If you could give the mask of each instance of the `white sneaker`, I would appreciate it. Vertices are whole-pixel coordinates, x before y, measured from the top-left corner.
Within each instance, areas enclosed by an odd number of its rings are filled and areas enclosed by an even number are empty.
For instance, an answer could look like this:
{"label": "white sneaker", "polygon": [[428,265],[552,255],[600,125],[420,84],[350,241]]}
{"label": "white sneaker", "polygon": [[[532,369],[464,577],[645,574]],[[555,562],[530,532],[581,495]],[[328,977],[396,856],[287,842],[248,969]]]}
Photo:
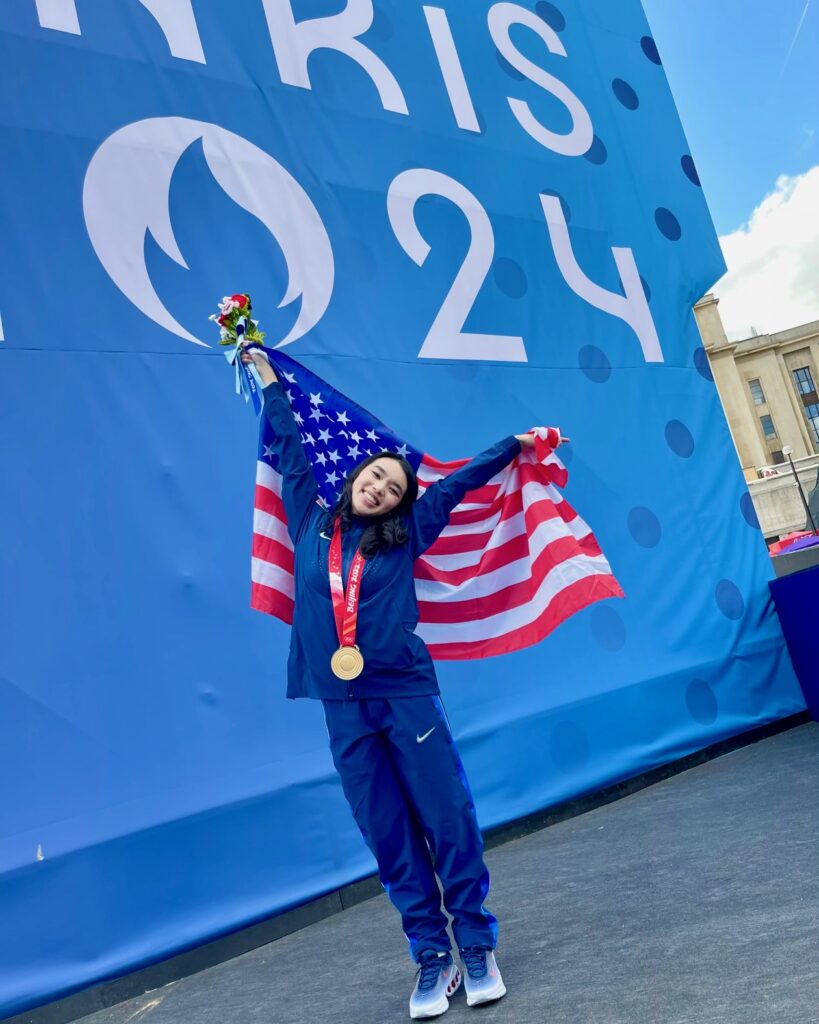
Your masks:
{"label": "white sneaker", "polygon": [[414,1019],[434,1017],[443,1014],[448,1009],[450,996],[460,987],[462,978],[460,969],[454,963],[450,953],[427,950],[422,953],[415,987],[410,1000],[410,1017]]}
{"label": "white sneaker", "polygon": [[470,947],[460,950],[465,969],[464,982],[468,1006],[472,1006],[497,1000],[507,993],[492,950],[481,947]]}

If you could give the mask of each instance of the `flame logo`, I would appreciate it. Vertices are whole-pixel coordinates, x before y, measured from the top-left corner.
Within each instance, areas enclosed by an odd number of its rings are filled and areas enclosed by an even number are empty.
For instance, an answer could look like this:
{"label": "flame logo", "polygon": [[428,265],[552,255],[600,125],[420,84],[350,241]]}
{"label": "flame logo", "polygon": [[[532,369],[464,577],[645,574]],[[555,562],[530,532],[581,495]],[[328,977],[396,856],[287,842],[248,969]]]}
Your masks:
{"label": "flame logo", "polygon": [[171,178],[180,158],[190,145],[201,138],[206,162],[217,183],[235,203],[264,223],[283,251],[288,271],[288,285],[279,309],[302,296],[300,315],[278,348],[303,336],[320,320],[330,301],[334,278],[334,260],[329,238],[315,206],[299,183],[274,158],[245,139],[215,124],[179,117],[168,117],[140,120],[117,130],[101,144],[88,166],[83,189],[83,210],[91,243],[103,267],[123,294],[151,320],[187,341],[208,347],[174,319],[155,291],[146,266],[144,244],[147,231],[166,254],[182,267],[189,270],[175,239],[170,216],[169,201]]}

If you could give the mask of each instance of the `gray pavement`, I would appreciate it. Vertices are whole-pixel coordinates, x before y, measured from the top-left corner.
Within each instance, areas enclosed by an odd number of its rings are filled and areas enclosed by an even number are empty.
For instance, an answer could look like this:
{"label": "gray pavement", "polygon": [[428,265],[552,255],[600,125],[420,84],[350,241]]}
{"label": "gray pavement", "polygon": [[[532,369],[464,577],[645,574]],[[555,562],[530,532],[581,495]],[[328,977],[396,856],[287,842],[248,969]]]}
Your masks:
{"label": "gray pavement", "polygon": [[[461,993],[451,1003],[446,1022],[590,1024],[818,1024],[819,1013],[819,724],[804,725],[721,757],[623,799],[492,850],[487,857],[493,880],[488,905],[502,922],[498,958],[509,992],[498,1004],[470,1010]],[[414,973],[395,912],[383,894],[250,953],[83,1019],[85,1024],[227,1024],[349,1024],[376,1024],[405,1020]]]}

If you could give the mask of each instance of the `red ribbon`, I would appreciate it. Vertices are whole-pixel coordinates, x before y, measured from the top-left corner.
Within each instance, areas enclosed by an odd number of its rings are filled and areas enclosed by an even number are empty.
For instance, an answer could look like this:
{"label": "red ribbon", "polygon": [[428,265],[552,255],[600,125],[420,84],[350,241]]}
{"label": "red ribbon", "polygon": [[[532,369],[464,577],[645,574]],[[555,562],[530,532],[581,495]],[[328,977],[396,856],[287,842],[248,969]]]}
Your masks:
{"label": "red ribbon", "polygon": [[356,637],[361,575],[365,559],[360,551],[356,551],[350,569],[345,593],[342,578],[342,551],[340,521],[336,519],[330,544],[328,560],[330,588],[338,638],[341,646],[354,646]]}

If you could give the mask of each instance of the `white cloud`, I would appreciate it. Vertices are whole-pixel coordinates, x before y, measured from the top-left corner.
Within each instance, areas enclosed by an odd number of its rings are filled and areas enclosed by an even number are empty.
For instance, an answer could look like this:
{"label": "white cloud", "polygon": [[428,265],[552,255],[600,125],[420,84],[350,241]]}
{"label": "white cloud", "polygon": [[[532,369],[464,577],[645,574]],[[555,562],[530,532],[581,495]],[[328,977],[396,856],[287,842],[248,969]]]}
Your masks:
{"label": "white cloud", "polygon": [[780,176],[774,189],[754,211],[748,223],[720,239],[728,270],[714,289],[720,300],[720,312],[728,337],[733,340],[746,337],[756,332],[772,333],[819,319],[819,164],[797,177]]}

